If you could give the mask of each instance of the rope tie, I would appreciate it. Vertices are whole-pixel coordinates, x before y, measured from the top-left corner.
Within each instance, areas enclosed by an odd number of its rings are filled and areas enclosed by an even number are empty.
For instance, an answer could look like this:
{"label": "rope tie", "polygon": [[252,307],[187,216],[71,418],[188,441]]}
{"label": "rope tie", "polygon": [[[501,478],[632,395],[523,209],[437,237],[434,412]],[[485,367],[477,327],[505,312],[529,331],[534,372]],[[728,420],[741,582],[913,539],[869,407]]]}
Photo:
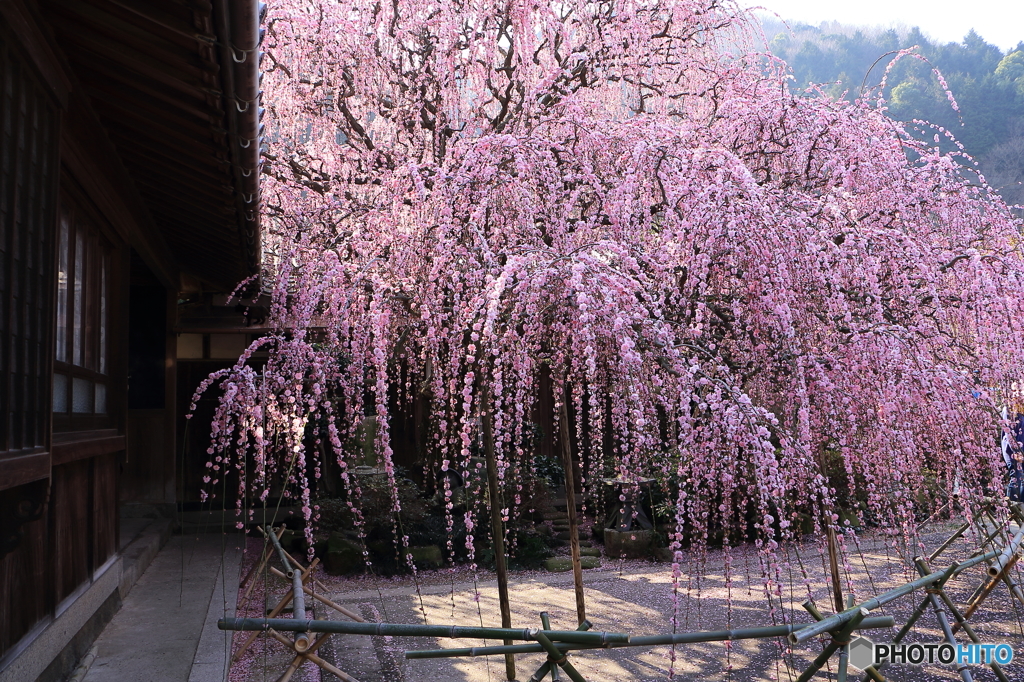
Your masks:
{"label": "rope tie", "polygon": [[567,654],[563,653],[561,658],[556,659],[549,654],[547,661],[555,665],[560,665],[567,661]]}

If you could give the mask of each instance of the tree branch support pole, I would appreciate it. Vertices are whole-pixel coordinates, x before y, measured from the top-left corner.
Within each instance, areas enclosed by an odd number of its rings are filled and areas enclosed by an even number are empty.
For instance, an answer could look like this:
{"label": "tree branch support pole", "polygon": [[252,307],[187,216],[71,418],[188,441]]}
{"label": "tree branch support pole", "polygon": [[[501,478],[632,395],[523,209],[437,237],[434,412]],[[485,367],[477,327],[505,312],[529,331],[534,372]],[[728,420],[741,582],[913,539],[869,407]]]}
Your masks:
{"label": "tree branch support pole", "polygon": [[928,562],[933,562],[949,547],[967,531],[971,528],[971,523],[965,523],[933,552],[927,559]]}
{"label": "tree branch support pole", "polygon": [[[484,386],[482,398],[481,423],[484,441],[490,505],[491,529],[497,576],[501,622],[503,628],[511,628],[511,617],[503,523],[502,518],[502,509],[495,452],[489,386]],[[506,679],[510,681],[516,680],[516,672],[514,654],[505,654]],[[504,645],[511,645],[512,641],[504,641]]]}
{"label": "tree branch support pole", "polygon": [[569,524],[571,557],[574,579],[575,595],[578,623],[582,624],[586,618],[577,514],[576,516],[575,482],[567,406],[568,399],[565,381],[563,383],[559,417],[560,436],[565,483],[567,513]]}
{"label": "tree branch support pole", "polygon": [[[246,575],[240,583],[240,587],[246,587],[245,591],[236,608],[236,612],[242,611],[247,603],[251,593],[257,582],[256,578],[249,584],[250,577],[258,576],[263,570],[272,553],[273,547],[269,541],[269,538],[265,538],[265,542],[261,555],[261,559],[259,563],[250,568]],[[283,535],[287,526],[283,522],[276,533],[279,540]],[[266,533],[262,527],[257,526],[261,533]]]}

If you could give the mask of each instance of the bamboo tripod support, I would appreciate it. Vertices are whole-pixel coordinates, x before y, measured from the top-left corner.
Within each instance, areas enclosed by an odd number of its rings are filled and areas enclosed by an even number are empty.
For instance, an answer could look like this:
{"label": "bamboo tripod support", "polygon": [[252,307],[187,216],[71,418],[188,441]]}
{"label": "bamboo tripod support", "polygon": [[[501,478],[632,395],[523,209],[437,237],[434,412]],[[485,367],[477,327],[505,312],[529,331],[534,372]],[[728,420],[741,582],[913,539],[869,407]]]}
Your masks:
{"label": "bamboo tripod support", "polygon": [[[243,582],[267,568],[271,574],[289,583],[291,588],[266,615],[273,620],[286,609],[289,604],[293,605],[293,618],[300,621],[304,619],[306,609],[304,596],[308,596],[355,622],[361,623],[365,620],[356,613],[334,602],[324,595],[309,587],[310,583],[326,591],[325,586],[314,579],[314,573],[319,564],[319,558],[315,558],[309,566],[305,567],[281,546],[280,539],[286,529],[283,523],[276,531],[268,526],[266,530],[260,529],[267,541],[255,571],[250,570]],[[288,682],[299,668],[307,661],[333,674],[344,682],[360,682],[315,653],[327,640],[332,633],[324,632],[314,639],[310,638],[309,632],[295,631],[295,640],[290,640],[275,629],[269,627],[264,630],[274,639],[296,654],[277,682]],[[232,663],[239,661],[261,632],[257,630],[251,632],[242,645],[232,657]],[[267,564],[275,552],[280,558],[284,571]],[[248,598],[256,582],[255,578],[244,593],[243,600]]]}

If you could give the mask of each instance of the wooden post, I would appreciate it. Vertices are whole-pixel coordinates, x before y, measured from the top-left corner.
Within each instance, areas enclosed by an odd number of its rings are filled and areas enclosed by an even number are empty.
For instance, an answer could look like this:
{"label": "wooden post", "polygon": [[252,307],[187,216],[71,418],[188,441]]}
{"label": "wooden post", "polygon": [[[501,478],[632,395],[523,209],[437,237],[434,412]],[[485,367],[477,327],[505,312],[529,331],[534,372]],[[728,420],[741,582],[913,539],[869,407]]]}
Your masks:
{"label": "wooden post", "polygon": [[[511,628],[511,618],[503,524],[501,515],[502,507],[498,481],[489,390],[489,386],[485,386],[482,395],[481,408],[481,425],[484,442],[489,494],[492,540],[495,558],[502,628]],[[513,654],[505,654],[506,679],[513,682],[516,678],[515,661]],[[510,645],[512,641],[505,641],[503,644]]]}
{"label": "wooden post", "polygon": [[[822,508],[822,521],[826,536],[831,581],[834,600],[835,613],[839,613],[845,610],[840,571],[839,569],[837,539],[830,511]],[[819,448],[817,455],[818,464],[821,475],[827,479],[827,468],[824,450]]]}
{"label": "wooden post", "polygon": [[826,530],[828,546],[830,569],[835,608],[835,613],[841,613],[844,609],[844,603],[841,580],[838,561],[838,551],[836,535],[830,516],[826,515]]}
{"label": "wooden post", "polygon": [[559,414],[561,447],[565,482],[567,513],[569,524],[571,557],[574,577],[575,594],[578,623],[582,624],[586,619],[582,573],[574,485],[574,469],[572,457],[566,394],[563,382],[563,391]]}

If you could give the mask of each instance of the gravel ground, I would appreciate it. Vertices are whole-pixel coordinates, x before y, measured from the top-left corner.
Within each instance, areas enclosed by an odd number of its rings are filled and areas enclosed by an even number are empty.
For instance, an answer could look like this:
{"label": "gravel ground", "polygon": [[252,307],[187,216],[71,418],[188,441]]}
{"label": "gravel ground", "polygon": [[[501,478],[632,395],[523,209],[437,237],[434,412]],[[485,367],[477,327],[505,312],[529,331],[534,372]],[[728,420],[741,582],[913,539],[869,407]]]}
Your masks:
{"label": "gravel ground", "polygon": [[[822,548],[806,543],[789,549],[780,568],[782,598],[768,604],[758,554],[750,547],[708,552],[702,562],[686,553],[677,587],[673,584],[671,564],[605,559],[602,568],[584,571],[587,616],[598,630],[644,635],[672,632],[675,614],[680,632],[775,625],[784,616],[799,623],[812,620],[799,605],[811,595],[823,613],[832,613]],[[652,681],[666,679],[671,666],[678,680],[793,680],[821,650],[821,640],[790,649],[782,638],[683,645],[672,648],[624,648],[572,654],[570,661],[589,682]],[[330,597],[371,621],[500,626],[496,581],[492,573],[461,568],[420,573],[418,578],[342,578],[320,575]],[[360,682],[498,682],[506,679],[502,656],[406,660],[403,651],[485,645],[483,641],[334,635],[320,653]],[[900,549],[901,540],[865,533],[858,547],[850,546],[843,571],[859,602],[918,577],[902,557],[928,553],[921,548]],[[576,622],[572,573],[513,572],[510,588],[513,627],[539,627],[539,611],[549,611],[554,628],[572,629]],[[970,621],[983,642],[1008,643],[1020,651],[1020,658],[1004,669],[1010,680],[1024,680],[1024,609],[1000,585]],[[232,670],[231,682],[275,681],[291,659],[280,643],[261,637]],[[934,665],[921,667],[899,666],[885,670],[889,680],[960,680],[954,669]],[[984,577],[984,565],[967,571],[948,585],[947,591],[956,602],[963,605]],[[921,590],[871,614],[892,615],[899,627],[925,595]],[[929,610],[905,641],[938,642],[942,638],[936,616]],[[254,592],[246,615],[258,615],[261,603],[275,604],[287,589],[283,581],[275,580],[268,600],[260,585]],[[957,523],[931,524],[922,538],[923,549],[931,550],[949,536]],[[546,660],[542,654],[516,656],[517,679],[523,682]],[[308,663],[291,679],[301,682],[337,680]],[[968,556],[972,548],[961,540],[936,563],[938,568]],[[996,680],[991,669],[973,666],[974,680]],[[243,569],[258,559],[259,541],[252,541]],[[836,658],[815,679],[835,679]],[[895,631],[878,630],[871,637],[876,641],[889,641]],[[316,617],[339,617],[317,604]],[[726,579],[726,564],[733,566],[731,580]]]}

